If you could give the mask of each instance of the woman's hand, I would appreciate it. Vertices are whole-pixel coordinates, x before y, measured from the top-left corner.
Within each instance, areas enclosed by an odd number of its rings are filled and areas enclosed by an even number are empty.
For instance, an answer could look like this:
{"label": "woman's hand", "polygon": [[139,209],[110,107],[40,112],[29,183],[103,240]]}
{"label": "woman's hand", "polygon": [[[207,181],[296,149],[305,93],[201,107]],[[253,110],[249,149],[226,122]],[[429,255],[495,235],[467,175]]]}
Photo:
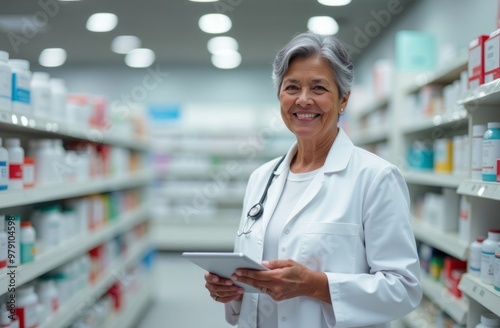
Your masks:
{"label": "woman's hand", "polygon": [[208,290],[212,298],[216,301],[223,303],[227,303],[233,301],[241,301],[244,292],[243,288],[235,285],[232,279],[225,279],[218,276],[210,273],[206,273],[205,276],[206,283],[205,286]]}
{"label": "woman's hand", "polygon": [[253,286],[272,297],[276,301],[280,301],[300,296],[306,296],[318,299],[327,303],[331,303],[331,299],[326,275],[322,272],[314,271],[301,264],[289,259],[285,260],[271,260],[262,264],[271,270],[263,271],[239,269],[231,277],[232,280],[242,282]]}

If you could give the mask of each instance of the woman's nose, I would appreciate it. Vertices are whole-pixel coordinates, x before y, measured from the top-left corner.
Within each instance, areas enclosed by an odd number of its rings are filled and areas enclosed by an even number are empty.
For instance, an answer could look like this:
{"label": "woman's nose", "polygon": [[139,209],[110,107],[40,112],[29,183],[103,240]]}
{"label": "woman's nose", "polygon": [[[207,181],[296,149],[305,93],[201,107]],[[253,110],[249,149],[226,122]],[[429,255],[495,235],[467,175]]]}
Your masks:
{"label": "woman's nose", "polygon": [[312,99],[309,91],[304,89],[298,94],[296,101],[296,104],[301,106],[305,106],[313,104],[312,103]]}

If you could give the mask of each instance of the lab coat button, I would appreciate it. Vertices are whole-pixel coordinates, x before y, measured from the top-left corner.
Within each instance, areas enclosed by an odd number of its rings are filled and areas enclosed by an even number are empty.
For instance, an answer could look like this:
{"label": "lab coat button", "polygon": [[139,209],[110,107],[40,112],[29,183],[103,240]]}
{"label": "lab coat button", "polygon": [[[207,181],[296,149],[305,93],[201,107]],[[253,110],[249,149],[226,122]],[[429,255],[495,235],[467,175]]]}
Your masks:
{"label": "lab coat button", "polygon": [[285,322],[286,320],[287,322],[287,317],[283,316],[282,318],[281,316],[281,321]]}
{"label": "lab coat button", "polygon": [[285,234],[289,234],[290,230],[288,229],[287,228],[284,232]]}
{"label": "lab coat button", "polygon": [[286,249],[287,248],[283,247],[281,249],[282,252],[286,251]]}

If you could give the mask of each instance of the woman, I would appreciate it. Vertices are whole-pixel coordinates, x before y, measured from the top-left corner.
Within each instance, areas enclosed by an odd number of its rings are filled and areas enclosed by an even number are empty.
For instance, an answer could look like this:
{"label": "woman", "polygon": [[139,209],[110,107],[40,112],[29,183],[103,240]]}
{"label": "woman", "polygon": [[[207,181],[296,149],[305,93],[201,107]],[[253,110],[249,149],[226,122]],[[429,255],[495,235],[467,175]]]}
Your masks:
{"label": "woman", "polygon": [[[391,321],[407,314],[419,304],[422,296],[418,256],[409,218],[409,194],[403,177],[395,166],[371,153],[354,146],[343,130],[338,127],[338,120],[348,103],[353,75],[353,66],[345,48],[338,40],[306,32],[295,37],[278,53],[274,63],[273,77],[278,90],[282,117],[286,125],[296,136],[296,142],[278,166],[279,159],[264,164],[251,175],[246,192],[239,234],[235,243],[235,251],[245,253],[271,270],[259,271],[238,269],[229,280],[209,273],[205,276],[207,289],[216,301],[225,303],[227,322],[240,327],[387,327]],[[262,217],[254,222],[245,215],[260,199],[271,174],[275,176],[268,190]],[[242,288],[235,285],[235,281],[245,283],[260,289],[261,293],[243,293]]]}

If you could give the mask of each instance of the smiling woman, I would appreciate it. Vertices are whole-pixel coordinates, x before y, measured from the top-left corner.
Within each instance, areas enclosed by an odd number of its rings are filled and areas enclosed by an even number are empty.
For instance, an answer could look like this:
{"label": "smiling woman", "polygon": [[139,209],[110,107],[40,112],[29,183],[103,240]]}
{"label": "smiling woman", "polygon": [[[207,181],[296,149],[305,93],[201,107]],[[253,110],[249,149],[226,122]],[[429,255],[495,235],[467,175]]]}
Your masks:
{"label": "smiling woman", "polygon": [[[240,231],[248,221],[247,212],[261,199],[261,192],[267,189],[267,197],[261,201],[265,209],[260,219],[253,221],[251,231],[237,236],[234,251],[243,253],[271,270],[263,271],[239,269],[228,280],[208,272],[205,276],[207,289],[215,301],[225,303],[226,318],[229,323],[243,327],[265,328],[270,327],[388,327],[390,322],[411,312],[419,303],[422,296],[418,257],[410,222],[408,189],[400,172],[395,166],[368,152],[355,146],[338,124],[339,115],[343,113],[349,101],[353,70],[353,66],[345,48],[339,40],[309,32],[296,36],[275,57],[273,76],[279,97],[282,118],[288,128],[296,137],[296,141],[281,162],[279,158],[266,163],[253,172],[248,182],[240,225]],[[262,293],[247,293],[234,282],[242,282],[258,289]]]}

